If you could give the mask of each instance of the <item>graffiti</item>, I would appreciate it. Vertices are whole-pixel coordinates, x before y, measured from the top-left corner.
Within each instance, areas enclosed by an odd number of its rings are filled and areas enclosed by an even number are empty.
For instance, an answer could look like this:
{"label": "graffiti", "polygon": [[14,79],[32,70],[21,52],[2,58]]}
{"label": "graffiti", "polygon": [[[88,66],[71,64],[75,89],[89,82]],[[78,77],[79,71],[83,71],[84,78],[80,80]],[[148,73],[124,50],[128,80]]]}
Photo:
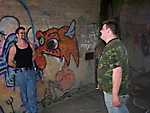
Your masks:
{"label": "graffiti", "polygon": [[[48,84],[48,87],[45,88],[44,95],[40,95],[42,99],[40,101],[43,105],[51,103],[57,100],[58,98],[57,93],[56,93],[58,90],[62,92],[63,93],[70,89],[74,84],[75,80],[75,76],[72,70],[66,67],[70,64],[71,57],[72,55],[74,59],[77,66],[79,66],[79,51],[77,47],[77,41],[75,37],[75,21],[74,21],[69,25],[71,26],[64,26],[60,28],[51,28],[44,32],[42,32],[44,36],[45,40],[44,38],[44,44],[42,38],[39,34],[40,32],[39,30],[36,35],[39,42],[39,47],[36,48],[36,52],[38,53],[38,56],[36,60],[39,62],[45,63],[43,68],[40,67],[40,69],[44,69],[44,66],[45,68],[47,62],[43,54],[43,57],[42,55],[43,53],[47,55],[50,55],[58,58],[63,61],[64,61],[64,65],[62,69],[56,73],[56,76],[54,81],[49,82],[43,81],[47,83],[44,84]],[[8,66],[7,60],[8,52],[10,48],[17,40],[14,31],[7,33],[7,37],[5,38],[4,43],[2,49],[0,60],[0,72],[1,76],[2,74],[6,75],[4,76],[6,84],[4,84],[8,87],[14,87],[15,85],[15,69]],[[6,100],[7,105],[11,108],[12,113],[16,113],[15,112],[13,104],[13,100],[12,96],[8,95],[9,99]],[[28,34],[31,30],[33,28],[29,27],[27,31],[27,32],[26,36],[29,37]],[[20,24],[15,25],[17,26],[21,24],[17,18],[17,22],[15,22]],[[42,86],[40,85],[37,87],[39,88]],[[9,20],[11,20],[11,17],[9,17]],[[29,39],[27,38],[27,40],[31,40]],[[2,20],[5,19],[4,17]],[[9,16],[5,17],[8,18],[8,17]],[[60,37],[55,37],[58,36]],[[56,53],[55,51],[56,48]],[[3,90],[5,89],[0,89]]]}
{"label": "graffiti", "polygon": [[82,28],[81,31],[82,33],[80,37],[81,37],[81,39],[79,43],[80,43],[80,48],[83,48],[87,50],[87,51],[91,50],[95,50],[94,49],[96,45],[96,43],[99,37],[99,32],[98,25],[96,24],[91,24],[89,25],[88,25],[86,29],[88,30],[86,31],[82,31]]}
{"label": "graffiti", "polygon": [[[13,76],[11,76],[12,78],[10,79],[12,80],[8,79],[6,78],[10,76],[9,75],[14,75],[10,72],[12,72],[12,69],[9,68],[7,61],[8,52],[13,43],[16,42],[16,35],[13,33],[9,35],[8,36],[5,41],[2,52],[1,60],[0,65],[0,71],[1,69],[0,74],[4,74],[5,76],[6,81],[8,82],[5,83],[9,83],[7,85],[9,86],[9,84],[11,84],[10,86],[13,85],[15,84],[10,82],[14,81],[12,79],[13,79]],[[10,81],[8,81],[6,80],[11,80]]]}
{"label": "graffiti", "polygon": [[[16,92],[15,89],[15,68],[13,68],[9,66],[8,65],[7,59],[9,50],[10,48],[17,40],[15,33],[14,34],[16,27],[17,29],[20,25],[20,22],[18,18],[14,16],[5,16],[1,18],[0,19],[0,30],[1,28],[0,37],[1,35],[0,43],[1,51],[0,55],[1,53],[0,60],[0,74],[2,81],[0,81],[1,82],[2,82],[4,78],[4,82],[6,82],[2,84],[4,84],[3,87],[0,88],[1,92],[6,91],[11,87],[12,87],[13,91],[15,91],[15,92],[15,96],[16,94],[15,101],[17,100],[18,102],[18,96],[19,98],[18,94],[19,94],[17,90]],[[6,99],[6,104],[5,104],[9,109],[10,107],[10,109],[6,111],[11,111],[11,113],[15,113],[14,107],[13,104],[14,100],[11,95],[14,93],[10,89],[10,93],[8,95],[4,95],[4,99]],[[31,28],[29,27],[30,28],[26,31],[30,31]],[[29,35],[27,34],[26,34],[27,36]],[[3,96],[3,94],[0,95]],[[9,99],[6,98],[10,97],[9,98]],[[17,103],[20,104],[20,102]],[[2,113],[4,110],[2,111],[1,109]]]}
{"label": "graffiti", "polygon": [[[60,28],[49,28],[48,30],[44,31],[37,31],[36,33],[36,37],[39,43],[39,45],[35,50],[35,59],[37,67],[42,70],[46,70],[44,69],[48,66],[49,62],[44,55],[47,55],[48,58],[50,56],[58,58],[64,63],[60,71],[57,72],[55,76],[55,79],[52,84],[52,82],[48,82],[48,87],[50,87],[46,90],[49,92],[50,91],[53,98],[57,98],[57,94],[55,92],[56,89],[62,92],[62,93],[66,91],[67,90],[72,89],[70,88],[74,85],[75,79],[75,75],[72,70],[68,68],[69,64],[70,64],[71,56],[73,57],[77,67],[79,66],[79,51],[77,45],[77,40],[75,37],[75,21],[73,20],[70,25],[71,26],[64,26]],[[48,98],[51,96],[46,96],[50,101],[54,99]],[[49,100],[45,99],[41,102],[43,103],[43,101],[47,101]],[[50,74],[48,73],[47,73],[48,75]]]}
{"label": "graffiti", "polygon": [[[0,25],[2,30],[0,34],[1,36],[1,40],[0,44],[1,48],[0,65],[0,75],[4,74],[5,75],[6,85],[7,86],[11,87],[14,86],[14,77],[15,73],[14,70],[16,70],[8,66],[7,61],[8,52],[11,46],[17,41],[16,36],[14,32],[15,32],[15,28],[16,29],[20,26],[20,22],[18,18],[14,16],[5,16],[1,18],[0,21]],[[27,30],[27,32],[26,36],[28,36],[28,34],[31,29],[31,28],[30,26]],[[6,38],[3,36],[7,36]],[[5,32],[7,33],[4,33]]]}
{"label": "graffiti", "polygon": [[[94,37],[96,37],[95,33],[92,33],[88,35],[88,38],[84,39],[81,44],[80,47],[83,48],[84,48],[88,51],[89,50],[93,50],[94,49],[96,45],[96,40],[95,42],[96,38]],[[83,35],[83,37],[84,37],[84,36]],[[87,39],[87,40],[86,41],[86,39]]]}
{"label": "graffiti", "polygon": [[[48,82],[48,87],[44,89],[44,94],[42,95],[42,99],[38,101],[38,104],[43,105],[41,106],[45,107],[51,104],[59,101],[67,97],[70,97],[71,95],[71,91],[65,90],[67,91],[62,91],[62,87],[61,89],[60,85],[58,81],[54,81],[50,80]],[[63,94],[60,96],[59,97],[57,93],[58,89],[60,92],[61,90]]]}
{"label": "graffiti", "polygon": [[14,86],[14,71],[12,71],[12,69],[8,66],[7,62],[7,58],[8,52],[9,49],[16,40],[15,37],[16,39],[15,33],[14,35],[14,30],[20,26],[20,22],[18,18],[14,16],[5,16],[1,18],[0,21],[0,26],[2,30],[6,32],[5,36],[7,35],[6,39],[4,36],[5,41],[4,39],[3,41],[1,37],[1,44],[0,42],[1,47],[1,51],[0,55],[1,53],[0,62],[0,75],[3,75],[4,73],[6,81],[6,86]]}
{"label": "graffiti", "polygon": [[[79,51],[77,45],[77,40],[75,37],[75,21],[73,20],[70,25],[71,26],[64,26],[60,28],[51,28],[45,31],[37,31],[36,35],[39,45],[36,49],[36,60],[37,66],[39,66],[39,69],[43,69],[41,71],[46,67],[47,62],[45,57],[43,54],[50,56],[48,55],[61,59],[58,61],[64,62],[64,64],[61,70],[56,73],[55,80],[50,82],[44,81],[49,86],[45,85],[44,87],[46,88],[39,92],[40,93],[44,92],[44,95],[40,95],[40,101],[41,103],[45,102],[50,101],[50,103],[56,101],[58,98],[57,93],[56,93],[58,90],[64,93],[63,98],[66,93],[65,92],[71,89],[71,88],[74,84],[75,80],[75,75],[71,69],[67,68],[70,64],[71,56],[73,57],[77,67],[79,66]],[[13,23],[11,28],[14,28],[10,30],[7,30],[7,25],[3,26],[3,30],[7,32],[7,34],[6,34],[2,31],[1,30],[1,34],[5,35],[4,40],[2,40],[3,45],[1,43],[2,49],[0,59],[0,75],[4,75],[5,83],[6,87],[2,87],[0,91],[4,90],[5,91],[7,87],[11,87],[15,88],[15,68],[9,67],[7,62],[7,58],[10,47],[14,44],[17,40],[15,33],[14,34],[16,28],[20,26],[20,22],[19,19],[13,16],[6,16],[1,18],[1,26],[3,22],[7,23],[7,21],[9,21],[8,23]],[[6,105],[10,108],[11,113],[15,113],[15,109],[13,104],[14,100],[18,99],[18,92],[16,92],[16,94],[15,98],[12,98],[11,94],[12,94],[10,90],[10,94],[6,96],[5,94],[6,101]],[[34,39],[29,39],[29,32],[31,32],[32,28],[33,27],[29,27],[27,30],[27,34],[25,34],[30,42],[34,43]],[[37,90],[41,87],[43,86],[39,85],[37,89]],[[39,63],[43,63],[41,64],[39,65]],[[20,102],[17,104],[21,104]]]}
{"label": "graffiti", "polygon": [[84,49],[90,50],[90,49],[92,45],[86,44],[81,44],[80,47],[82,48],[86,48]]}
{"label": "graffiti", "polygon": [[67,68],[63,68],[62,70],[57,72],[56,74],[56,78],[55,79],[58,84],[59,84],[59,88],[61,91],[65,91],[71,89],[72,85],[73,86],[75,82],[75,75],[73,71],[71,69]]}
{"label": "graffiti", "polygon": [[6,103],[11,106],[12,112],[10,113],[15,113],[15,111],[13,105],[13,101],[14,101],[12,96],[10,96],[8,100],[7,99]]}
{"label": "graffiti", "polygon": [[75,21],[72,21],[72,22],[68,28],[68,26],[64,26],[60,28],[51,28],[45,31],[37,31],[36,33],[36,37],[39,43],[39,47],[35,49],[35,61],[37,65],[40,69],[44,69],[46,66],[46,59],[44,55],[44,54],[49,55],[56,57],[60,59],[64,59],[64,66],[69,66],[71,58],[72,55],[74,59],[77,66],[78,68],[79,64],[79,51],[77,45],[77,41],[75,37]]}
{"label": "graffiti", "polygon": [[38,44],[36,43],[35,34],[35,28],[33,20],[29,9],[27,5],[25,0],[18,0],[19,3],[23,6],[29,17],[31,26],[32,26],[32,30],[33,40],[34,44]]}
{"label": "graffiti", "polygon": [[19,92],[16,88],[15,92],[13,89],[6,87],[2,78],[0,80],[0,93],[1,91],[0,98],[0,107],[1,105],[0,113],[5,113],[3,112],[8,113],[16,113],[15,110],[17,110],[19,106],[18,107],[15,105],[21,105],[20,101],[18,97],[19,97]]}
{"label": "graffiti", "polygon": [[20,22],[18,18],[14,16],[6,15],[8,16],[2,16],[4,17],[0,18],[0,30],[5,32],[6,36],[10,33],[14,32],[14,30],[18,28],[20,26]]}
{"label": "graffiti", "polygon": [[[75,82],[75,75],[72,70],[68,68],[69,67],[72,56],[74,60],[77,67],[79,66],[79,52],[77,42],[77,40],[75,36],[75,28],[76,22],[74,19],[69,26],[63,26],[59,28],[48,28],[48,30],[44,31],[37,31],[35,36],[35,28],[34,24],[29,7],[27,5],[27,1],[23,0],[17,0],[17,1],[24,9],[27,14],[27,17],[29,21],[30,25],[27,29],[27,33],[25,34],[27,38],[27,40],[33,44],[35,48],[36,52],[36,63],[39,68],[42,72],[43,75],[45,71],[43,71],[49,62],[50,61],[45,58],[45,56],[51,56],[56,58],[59,59],[59,62],[63,63],[62,69],[58,71],[57,69],[56,71],[54,79],[55,80],[45,80],[43,86],[40,83],[37,87],[38,92],[38,98],[39,104],[42,103],[43,105],[48,104],[49,104],[67,96],[70,89],[71,89]],[[18,89],[14,87],[15,85],[15,68],[9,67],[8,64],[7,59],[9,50],[12,45],[17,41],[15,33],[15,29],[21,26],[20,19],[17,17],[8,15],[1,18],[0,19],[0,29],[1,33],[5,35],[5,37],[1,38],[0,43],[1,50],[0,63],[0,84],[4,84],[0,87],[1,92],[2,92],[0,100],[0,113],[4,113],[5,111],[10,113],[14,113],[19,112],[23,108],[19,108],[22,106],[17,106],[22,104],[19,97],[19,93]],[[59,98],[60,94],[57,92],[61,92],[62,96]],[[9,92],[6,96],[5,93],[6,91],[7,93],[9,88]],[[40,89],[43,88],[42,90]],[[4,109],[7,108],[9,109]]]}
{"label": "graffiti", "polygon": [[150,26],[148,23],[146,26],[146,31],[140,35],[140,45],[143,55],[146,56],[150,55],[150,38],[149,40],[150,34]]}
{"label": "graffiti", "polygon": [[58,99],[56,91],[59,90],[59,85],[56,81],[52,81],[50,80],[47,82],[48,86],[48,87],[44,89],[44,94],[42,95],[42,99],[37,102],[42,105],[44,107],[53,103],[56,102],[57,98]]}
{"label": "graffiti", "polygon": [[1,41],[0,43],[1,47],[0,66],[0,75],[3,74],[7,75],[8,73],[8,68],[7,59],[8,51],[10,47],[12,44],[13,43],[14,43],[16,39],[14,38],[16,37],[14,33],[11,33],[15,31],[13,30],[20,26],[20,22],[19,21],[16,17],[12,16],[5,16],[1,18],[0,19],[1,36]]}
{"label": "graffiti", "polygon": [[0,113],[5,113],[2,106],[0,104]]}

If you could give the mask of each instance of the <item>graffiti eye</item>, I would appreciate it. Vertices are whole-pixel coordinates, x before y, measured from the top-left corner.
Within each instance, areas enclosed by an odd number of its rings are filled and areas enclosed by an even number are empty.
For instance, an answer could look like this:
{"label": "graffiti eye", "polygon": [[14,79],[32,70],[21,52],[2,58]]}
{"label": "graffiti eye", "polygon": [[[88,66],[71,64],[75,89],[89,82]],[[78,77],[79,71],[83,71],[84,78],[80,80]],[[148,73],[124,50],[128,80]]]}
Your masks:
{"label": "graffiti eye", "polygon": [[43,45],[45,41],[44,37],[39,37],[38,40],[40,46],[42,46]]}
{"label": "graffiti eye", "polygon": [[47,43],[47,47],[49,50],[56,49],[58,46],[58,41],[55,39],[51,39],[50,40],[49,39]]}

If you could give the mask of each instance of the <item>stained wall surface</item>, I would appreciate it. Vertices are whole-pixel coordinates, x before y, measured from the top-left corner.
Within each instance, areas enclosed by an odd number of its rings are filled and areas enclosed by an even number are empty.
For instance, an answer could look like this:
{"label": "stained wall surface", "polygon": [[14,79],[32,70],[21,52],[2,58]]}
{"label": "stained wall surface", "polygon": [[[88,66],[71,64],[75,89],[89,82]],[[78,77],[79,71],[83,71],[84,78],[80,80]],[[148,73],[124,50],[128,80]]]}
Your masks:
{"label": "stained wall surface", "polygon": [[[95,68],[94,51],[98,38],[98,29],[99,15],[100,7],[99,9],[100,0],[64,0],[66,1],[58,0],[12,0],[8,1],[4,0],[0,0],[0,31],[6,33],[5,39],[1,37],[0,41],[1,51],[1,65],[0,69],[1,73],[0,78],[0,104],[6,113],[13,112],[13,107],[15,111],[21,112],[21,103],[19,94],[19,90],[16,86],[15,90],[13,87],[7,87],[5,81],[6,72],[9,71],[6,60],[7,54],[5,51],[9,50],[9,46],[5,45],[11,43],[12,39],[15,38],[12,34],[14,33],[16,28],[20,26],[25,26],[26,28],[28,40],[32,43],[40,55],[37,55],[36,63],[39,67],[42,74],[43,79],[38,81],[37,89],[38,91],[38,99],[39,103],[43,102],[42,99],[49,97],[55,99],[60,96],[67,92],[70,92],[72,89],[79,88],[84,85],[92,83],[92,85],[95,81]],[[44,38],[40,40],[41,36]],[[9,75],[14,74],[13,72]]]}

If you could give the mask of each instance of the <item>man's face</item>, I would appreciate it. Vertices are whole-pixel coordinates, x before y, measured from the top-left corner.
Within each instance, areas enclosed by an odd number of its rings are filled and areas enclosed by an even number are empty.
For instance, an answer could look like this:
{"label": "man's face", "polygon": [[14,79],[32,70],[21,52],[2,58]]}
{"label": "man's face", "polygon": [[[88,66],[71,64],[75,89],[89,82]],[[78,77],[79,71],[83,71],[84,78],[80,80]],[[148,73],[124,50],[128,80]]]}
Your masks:
{"label": "man's face", "polygon": [[17,37],[23,39],[25,38],[25,30],[21,29],[20,29],[17,34]]}
{"label": "man's face", "polygon": [[106,24],[104,24],[100,30],[101,35],[100,38],[105,41],[108,36],[108,30],[106,26]]}

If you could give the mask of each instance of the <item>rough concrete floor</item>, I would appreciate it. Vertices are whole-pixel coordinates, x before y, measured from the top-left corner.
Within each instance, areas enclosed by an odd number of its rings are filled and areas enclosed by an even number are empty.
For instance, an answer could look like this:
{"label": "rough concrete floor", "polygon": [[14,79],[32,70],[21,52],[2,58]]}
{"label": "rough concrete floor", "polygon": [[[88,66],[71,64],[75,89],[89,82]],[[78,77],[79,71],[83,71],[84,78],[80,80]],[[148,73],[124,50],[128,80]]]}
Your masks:
{"label": "rough concrete floor", "polygon": [[50,105],[51,106],[46,106],[44,109],[43,107],[41,111],[40,109],[40,113],[107,113],[104,105],[102,94],[100,91],[96,90],[94,86],[89,86],[87,87],[86,87],[82,89],[80,89],[79,93],[73,94],[72,96],[65,99],[61,101]]}
{"label": "rough concrete floor", "polygon": [[[92,86],[85,87],[81,89],[77,92],[60,101],[57,102],[44,107],[40,108],[40,113],[107,113],[104,103],[103,98],[103,93],[95,89],[94,85],[90,85]],[[127,105],[129,109],[130,113],[146,113],[145,110],[138,107],[133,104],[133,102],[131,98],[128,99]]]}

